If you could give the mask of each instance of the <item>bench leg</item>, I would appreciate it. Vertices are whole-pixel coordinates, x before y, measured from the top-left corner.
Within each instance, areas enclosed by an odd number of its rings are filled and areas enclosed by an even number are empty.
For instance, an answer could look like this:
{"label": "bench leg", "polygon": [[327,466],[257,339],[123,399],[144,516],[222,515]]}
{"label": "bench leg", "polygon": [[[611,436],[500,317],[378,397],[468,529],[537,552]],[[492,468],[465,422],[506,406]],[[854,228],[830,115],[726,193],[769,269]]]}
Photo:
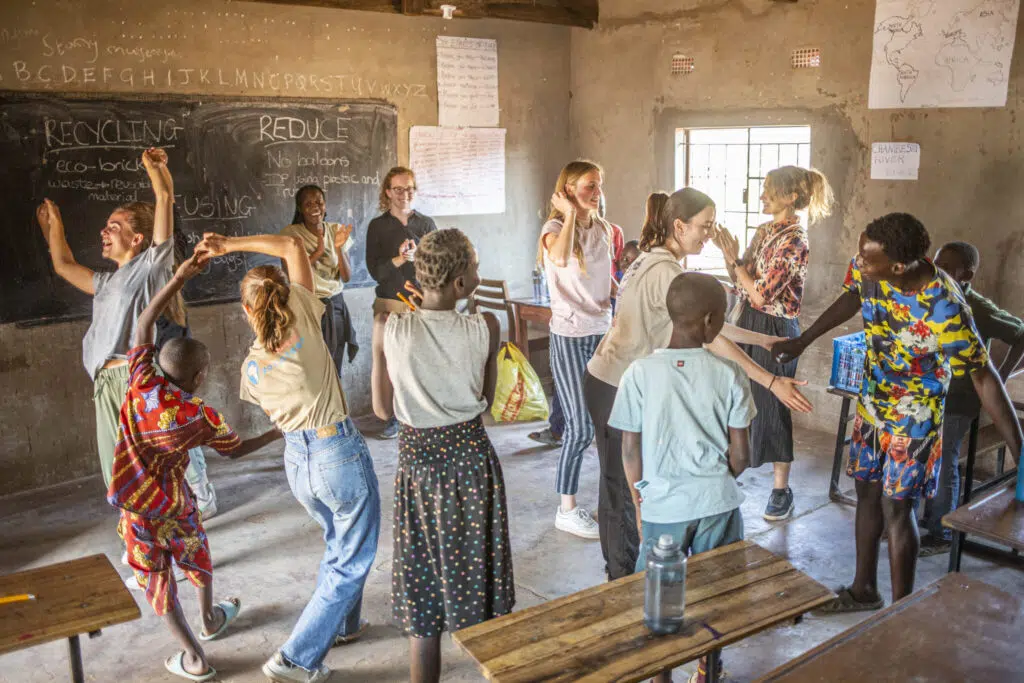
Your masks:
{"label": "bench leg", "polygon": [[69,655],[72,681],[75,683],[84,683],[84,672],[82,662],[79,635],[69,637]]}
{"label": "bench leg", "polygon": [[721,673],[721,661],[720,657],[721,653],[721,649],[715,649],[708,655],[707,662],[706,679],[707,683],[718,683]]}
{"label": "bench leg", "polygon": [[960,532],[954,531],[952,535],[952,542],[950,550],[950,555],[948,567],[948,573],[956,572],[960,571],[965,534]]}

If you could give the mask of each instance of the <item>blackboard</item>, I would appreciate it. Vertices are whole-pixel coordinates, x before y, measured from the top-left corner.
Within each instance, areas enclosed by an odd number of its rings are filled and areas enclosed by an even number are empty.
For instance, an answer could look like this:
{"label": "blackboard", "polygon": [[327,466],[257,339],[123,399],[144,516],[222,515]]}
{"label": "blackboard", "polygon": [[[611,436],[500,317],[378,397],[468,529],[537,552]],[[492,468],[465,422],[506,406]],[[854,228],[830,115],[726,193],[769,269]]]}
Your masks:
{"label": "blackboard", "polygon": [[[380,180],[397,161],[397,112],[391,104],[369,101],[214,99],[201,101],[166,97],[160,100],[7,94],[0,97],[0,274],[0,322],[30,324],[68,320],[90,316],[92,300],[54,274],[45,242],[35,220],[35,206],[46,196],[60,205],[69,244],[79,262],[96,270],[113,270],[114,264],[101,258],[100,232],[111,212],[123,202],[154,199],[139,156],[152,145],[167,149],[176,195],[176,237],[186,254],[207,230],[232,235],[275,233],[292,221],[295,189],[305,184],[320,184],[327,194],[327,220],[355,224],[350,288],[373,285],[365,264],[365,236],[368,223],[376,215]],[[184,294],[191,305],[237,301],[239,280],[250,267],[269,260],[259,255],[231,254],[216,259],[207,272],[188,283]]]}

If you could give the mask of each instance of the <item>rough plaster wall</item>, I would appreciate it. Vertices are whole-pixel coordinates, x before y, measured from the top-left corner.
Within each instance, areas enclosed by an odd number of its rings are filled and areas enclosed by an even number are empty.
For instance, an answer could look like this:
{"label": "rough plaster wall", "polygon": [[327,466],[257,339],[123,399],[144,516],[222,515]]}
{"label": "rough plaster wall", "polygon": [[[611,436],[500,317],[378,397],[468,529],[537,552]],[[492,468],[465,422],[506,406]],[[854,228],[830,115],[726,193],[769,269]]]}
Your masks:
{"label": "rough plaster wall", "polygon": [[[437,125],[435,38],[439,33],[498,39],[501,125],[507,128],[507,212],[503,215],[438,218],[438,227],[457,227],[466,231],[479,249],[482,275],[525,282],[532,267],[540,211],[558,171],[568,156],[569,29],[507,21],[447,21],[372,13],[216,0],[149,1],[39,0],[29,3],[4,3],[0,10],[0,89],[69,91],[363,98],[383,97],[399,107],[399,163],[408,162],[408,130],[411,125]],[[0,495],[91,474],[97,470],[90,380],[80,364],[81,340],[88,323],[80,322],[25,329],[0,325],[0,385],[4,387],[0,428]],[[210,345],[215,363],[203,394],[245,435],[264,428],[267,422],[259,411],[237,400],[238,369],[252,335],[237,305],[194,308],[190,317],[195,335]],[[348,300],[363,347],[355,365],[345,366],[344,382],[354,414],[369,413],[369,358],[371,289],[350,290]],[[299,75],[315,75],[332,90],[315,92]],[[264,89],[253,89],[254,73],[264,73]],[[283,227],[291,216],[280,216]]]}
{"label": "rough plaster wall", "polygon": [[[812,126],[812,163],[827,173],[839,197],[839,214],[811,230],[811,258],[803,321],[806,327],[835,297],[860,232],[869,220],[891,210],[911,211],[923,220],[936,243],[955,238],[973,240],[983,256],[978,288],[1012,311],[1024,314],[1023,198],[1021,194],[1021,125],[1018,121],[1023,36],[1019,30],[1006,108],[882,111],[866,109],[875,0],[802,0],[794,4],[754,0],[606,0],[601,3],[602,25],[595,31],[572,30],[572,102],[570,116],[575,153],[604,163],[610,217],[636,237],[642,222],[644,199],[654,189],[673,189],[673,133],[676,127],[808,123]],[[798,425],[834,430],[839,401],[825,394],[831,360],[831,343],[824,339],[807,351],[798,374],[811,382],[808,392],[818,408],[813,416],[797,418]],[[869,181],[870,143],[874,141],[912,141],[922,144],[921,179],[915,182]],[[790,49],[812,45],[822,48],[822,68],[793,71],[788,64]],[[686,77],[672,77],[669,72],[671,56],[678,51],[696,58],[696,70]]]}

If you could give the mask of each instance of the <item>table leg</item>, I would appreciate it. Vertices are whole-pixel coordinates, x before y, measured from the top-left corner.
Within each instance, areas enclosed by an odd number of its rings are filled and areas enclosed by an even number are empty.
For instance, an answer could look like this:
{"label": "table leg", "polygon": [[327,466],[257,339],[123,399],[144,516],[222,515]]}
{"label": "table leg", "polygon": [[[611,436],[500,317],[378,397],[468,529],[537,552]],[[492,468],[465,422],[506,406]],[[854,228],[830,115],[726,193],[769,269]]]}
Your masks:
{"label": "table leg", "polygon": [[82,663],[79,636],[75,635],[69,638],[69,655],[72,681],[75,683],[84,683],[84,672]]}
{"label": "table leg", "polygon": [[718,683],[721,672],[721,662],[720,657],[721,653],[721,649],[717,649],[708,654],[707,660],[706,679],[707,683]]}
{"label": "table leg", "polygon": [[829,497],[831,501],[856,505],[856,501],[846,496],[841,492],[839,484],[844,453],[848,440],[846,432],[850,416],[851,399],[843,397],[836,438],[833,465],[830,479],[829,492]]}
{"label": "table leg", "polygon": [[516,315],[517,336],[518,340],[516,344],[527,360],[530,359],[528,322],[522,314],[522,310],[517,308]]}

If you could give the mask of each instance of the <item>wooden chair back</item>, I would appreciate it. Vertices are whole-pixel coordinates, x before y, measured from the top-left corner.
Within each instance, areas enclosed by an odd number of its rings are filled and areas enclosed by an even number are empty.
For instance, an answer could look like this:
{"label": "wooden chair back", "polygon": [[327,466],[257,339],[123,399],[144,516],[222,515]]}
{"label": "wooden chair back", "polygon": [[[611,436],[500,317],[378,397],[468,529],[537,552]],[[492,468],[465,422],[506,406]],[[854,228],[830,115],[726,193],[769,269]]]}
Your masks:
{"label": "wooden chair back", "polygon": [[512,307],[509,303],[508,289],[506,281],[482,278],[479,286],[470,298],[468,311],[474,314],[479,312],[480,307],[506,313],[507,327],[509,336],[514,335],[515,323]]}

